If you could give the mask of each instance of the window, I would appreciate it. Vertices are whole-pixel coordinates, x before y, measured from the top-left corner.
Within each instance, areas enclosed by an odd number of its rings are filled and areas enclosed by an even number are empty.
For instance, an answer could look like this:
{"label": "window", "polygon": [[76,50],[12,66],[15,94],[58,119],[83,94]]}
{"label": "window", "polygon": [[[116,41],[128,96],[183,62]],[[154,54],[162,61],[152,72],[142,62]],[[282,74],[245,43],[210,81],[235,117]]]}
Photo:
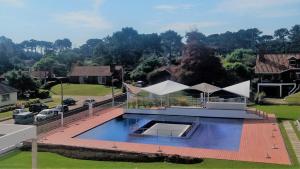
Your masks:
{"label": "window", "polygon": [[10,99],[10,94],[6,94],[2,95],[2,100],[1,101],[3,102],[11,100]]}
{"label": "window", "polygon": [[296,65],[296,59],[295,58],[291,58],[289,61],[289,65],[295,67]]}
{"label": "window", "polygon": [[105,84],[106,82],[106,77],[104,76],[98,76],[98,83],[101,84]]}

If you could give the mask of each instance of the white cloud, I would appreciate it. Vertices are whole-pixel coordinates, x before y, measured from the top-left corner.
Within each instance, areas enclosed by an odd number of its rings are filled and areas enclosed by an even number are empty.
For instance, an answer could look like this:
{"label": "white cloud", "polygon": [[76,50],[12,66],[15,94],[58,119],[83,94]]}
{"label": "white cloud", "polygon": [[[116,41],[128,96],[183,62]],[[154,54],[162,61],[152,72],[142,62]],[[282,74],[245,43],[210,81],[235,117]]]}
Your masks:
{"label": "white cloud", "polygon": [[224,0],[220,3],[219,3],[216,9],[220,11],[229,11],[234,12],[247,10],[246,11],[256,10],[260,10],[272,8],[285,5],[288,5],[300,2],[299,0]]}
{"label": "white cloud", "polygon": [[64,24],[66,24],[73,27],[82,27],[102,30],[111,28],[111,24],[105,20],[105,19],[93,12],[82,11],[78,11],[76,12],[71,12],[65,13],[61,15],[57,15],[56,18],[59,21]]}
{"label": "white cloud", "polygon": [[14,7],[23,7],[25,4],[24,0],[0,0],[0,4],[2,5],[6,5]]}
{"label": "white cloud", "polygon": [[205,28],[209,28],[219,26],[223,24],[224,23],[218,22],[204,21],[206,22],[179,22],[167,24],[162,26],[161,29],[163,31],[171,29],[176,31],[183,32],[198,29]]}
{"label": "white cloud", "polygon": [[176,10],[188,10],[192,8],[192,5],[190,4],[162,4],[155,6],[154,9],[165,12],[172,12]]}
{"label": "white cloud", "polygon": [[218,4],[214,10],[214,11],[219,12],[223,12],[232,13],[238,15],[251,15],[259,17],[267,18],[271,18],[271,17],[275,18],[282,17],[294,16],[299,15],[298,9],[296,9],[296,13],[294,9],[293,11],[294,6],[297,6],[294,4],[300,3],[300,1],[298,0],[224,0]]}
{"label": "white cloud", "polygon": [[83,28],[89,28],[99,30],[105,30],[111,28],[112,26],[104,17],[100,15],[100,10],[102,3],[103,5],[103,0],[92,0],[92,3],[91,10],[73,11],[65,13],[55,15],[55,19],[61,23],[72,27]]}

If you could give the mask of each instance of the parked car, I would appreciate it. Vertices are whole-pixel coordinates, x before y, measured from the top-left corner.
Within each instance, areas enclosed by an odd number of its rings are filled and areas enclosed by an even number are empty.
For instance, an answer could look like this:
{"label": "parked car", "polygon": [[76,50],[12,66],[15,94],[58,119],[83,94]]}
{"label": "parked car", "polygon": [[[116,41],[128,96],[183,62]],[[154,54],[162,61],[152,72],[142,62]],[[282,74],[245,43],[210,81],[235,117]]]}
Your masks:
{"label": "parked car", "polygon": [[45,109],[46,109],[50,108],[46,105],[42,103],[38,103],[36,104],[31,104],[29,108],[29,111],[34,113],[39,112]]}
{"label": "parked car", "polygon": [[67,105],[57,105],[55,109],[56,109],[60,112],[65,112],[69,111],[69,109]]}
{"label": "parked car", "polygon": [[137,81],[136,83],[136,87],[143,87],[144,86],[144,82],[142,81]]}
{"label": "parked car", "polygon": [[48,119],[58,115],[58,110],[54,109],[44,109],[35,116],[35,121],[40,121]]}
{"label": "parked car", "polygon": [[22,125],[29,124],[33,124],[34,120],[34,116],[32,112],[22,112],[20,113],[15,115],[14,120],[15,122],[13,123],[18,124],[24,124]]}
{"label": "parked car", "polygon": [[76,103],[76,101],[72,98],[67,98],[63,100],[63,104],[69,106],[77,104]]}
{"label": "parked car", "polygon": [[88,99],[84,101],[83,106],[88,106],[90,102],[91,103],[93,104],[97,102],[93,99]]}
{"label": "parked car", "polygon": [[13,119],[14,119],[16,115],[21,113],[26,112],[25,109],[17,109],[13,110]]}

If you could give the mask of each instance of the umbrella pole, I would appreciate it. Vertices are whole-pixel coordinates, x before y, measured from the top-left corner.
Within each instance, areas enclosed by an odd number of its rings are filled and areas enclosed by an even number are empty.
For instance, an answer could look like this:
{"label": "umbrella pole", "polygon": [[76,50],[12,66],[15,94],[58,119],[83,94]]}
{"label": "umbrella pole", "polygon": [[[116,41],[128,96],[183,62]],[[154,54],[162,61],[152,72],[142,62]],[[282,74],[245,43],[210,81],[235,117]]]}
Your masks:
{"label": "umbrella pole", "polygon": [[129,95],[127,87],[126,90],[127,100],[126,105],[127,103],[127,110],[129,106],[128,107],[129,99]]}

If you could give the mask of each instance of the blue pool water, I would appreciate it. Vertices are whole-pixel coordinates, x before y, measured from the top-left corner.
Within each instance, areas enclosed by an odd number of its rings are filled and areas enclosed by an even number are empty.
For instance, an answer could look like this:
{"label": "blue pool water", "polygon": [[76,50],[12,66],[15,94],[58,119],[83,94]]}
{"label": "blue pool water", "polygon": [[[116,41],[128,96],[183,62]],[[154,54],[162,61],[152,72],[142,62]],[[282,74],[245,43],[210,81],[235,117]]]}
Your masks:
{"label": "blue pool water", "polygon": [[[149,118],[146,114],[145,116],[131,117],[122,116],[111,120],[105,123],[87,131],[75,137],[82,139],[105,140],[123,142],[128,142],[148,144],[155,144],[172,146],[191,147],[198,148],[219,149],[235,151],[239,150],[241,134],[243,123],[243,119],[231,119],[209,118],[201,118],[197,117],[185,119],[178,116],[176,118],[172,117],[168,118],[168,116],[158,117],[159,116]],[[169,121],[174,121],[174,119],[178,119],[177,121],[183,120],[185,122],[198,122],[192,124],[197,125],[194,130],[190,133],[189,137],[184,138],[176,137],[172,137],[136,135],[133,134],[135,130],[143,126],[152,120]]]}

